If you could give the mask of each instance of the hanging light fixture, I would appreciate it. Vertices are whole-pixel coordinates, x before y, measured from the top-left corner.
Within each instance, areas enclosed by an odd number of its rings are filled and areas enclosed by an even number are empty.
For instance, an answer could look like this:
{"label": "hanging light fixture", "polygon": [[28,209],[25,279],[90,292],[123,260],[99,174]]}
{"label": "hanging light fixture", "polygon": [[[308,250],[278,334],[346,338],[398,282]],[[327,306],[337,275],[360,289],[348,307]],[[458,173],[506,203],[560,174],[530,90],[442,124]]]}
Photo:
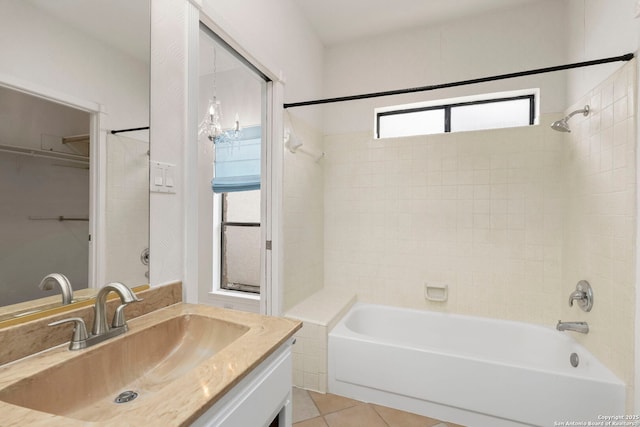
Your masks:
{"label": "hanging light fixture", "polygon": [[213,99],[209,100],[205,115],[199,126],[199,136],[206,135],[209,140],[215,143],[217,138],[223,133],[221,121],[222,121],[221,104],[216,98],[216,50],[214,44],[213,53]]}
{"label": "hanging light fixture", "polygon": [[219,100],[218,102],[215,96],[209,101],[206,114],[200,126],[200,135],[205,134],[210,141],[215,142],[215,139],[222,134],[221,119],[221,105]]}

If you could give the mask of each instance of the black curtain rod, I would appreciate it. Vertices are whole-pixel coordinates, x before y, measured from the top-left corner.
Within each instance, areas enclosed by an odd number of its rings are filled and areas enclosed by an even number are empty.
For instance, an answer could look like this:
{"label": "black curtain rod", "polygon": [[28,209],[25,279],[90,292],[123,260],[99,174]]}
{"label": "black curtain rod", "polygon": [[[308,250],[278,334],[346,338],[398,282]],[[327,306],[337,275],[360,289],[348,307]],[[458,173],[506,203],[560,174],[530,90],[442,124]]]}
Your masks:
{"label": "black curtain rod", "polygon": [[148,127],[131,128],[127,129],[115,130],[111,130],[111,132],[110,133],[116,135],[114,134],[120,133],[138,131],[143,130],[147,130],[151,129],[147,126]]}
{"label": "black curtain rod", "polygon": [[310,101],[286,103],[282,106],[285,108],[290,108],[331,103],[358,100],[379,97],[412,93],[460,86],[488,82],[499,80],[526,76],[557,71],[583,67],[602,64],[621,61],[629,61],[634,58],[634,53],[629,53],[624,55],[602,59],[569,64],[565,65],[541,68],[525,71],[504,74],[455,82],[403,89],[348,96],[322,99]]}

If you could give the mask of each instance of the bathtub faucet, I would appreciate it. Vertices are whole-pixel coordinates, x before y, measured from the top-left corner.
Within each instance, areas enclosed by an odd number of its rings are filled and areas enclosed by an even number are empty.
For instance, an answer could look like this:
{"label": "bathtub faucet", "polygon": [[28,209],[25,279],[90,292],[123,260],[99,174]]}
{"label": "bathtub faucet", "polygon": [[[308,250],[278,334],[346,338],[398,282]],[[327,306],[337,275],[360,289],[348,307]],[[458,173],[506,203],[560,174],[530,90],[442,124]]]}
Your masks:
{"label": "bathtub faucet", "polygon": [[589,327],[587,322],[563,322],[559,319],[556,329],[559,331],[572,331],[585,334],[589,333]]}
{"label": "bathtub faucet", "polygon": [[584,311],[587,312],[591,311],[593,304],[594,299],[593,295],[593,291],[589,283],[585,280],[581,280],[577,283],[575,291],[572,292],[569,297],[569,306],[572,307],[576,301],[579,307]]}

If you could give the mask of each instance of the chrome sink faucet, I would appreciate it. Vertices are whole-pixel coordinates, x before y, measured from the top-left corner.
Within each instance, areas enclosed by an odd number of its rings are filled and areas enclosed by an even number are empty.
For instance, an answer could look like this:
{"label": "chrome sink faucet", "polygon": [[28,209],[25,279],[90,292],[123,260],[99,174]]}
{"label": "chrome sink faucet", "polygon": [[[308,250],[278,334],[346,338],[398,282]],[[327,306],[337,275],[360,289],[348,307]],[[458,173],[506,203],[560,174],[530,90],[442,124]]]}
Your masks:
{"label": "chrome sink faucet", "polygon": [[60,288],[62,296],[62,304],[65,305],[70,304],[73,300],[73,290],[70,283],[68,279],[65,275],[58,273],[53,273],[44,277],[40,283],[39,288],[44,291],[53,290],[55,285],[56,285]]}
{"label": "chrome sink faucet", "polygon": [[585,334],[589,333],[589,327],[587,322],[563,322],[559,320],[556,327],[557,331],[572,331]]}
{"label": "chrome sink faucet", "polygon": [[[124,307],[128,304],[134,302],[141,301],[130,288],[123,284],[118,282],[113,282],[100,289],[96,297],[96,301],[94,307],[94,322],[91,335],[87,333],[86,326],[83,319],[77,317],[73,318],[64,319],[48,324],[52,326],[70,322],[74,322],[74,330],[69,350],[77,350],[89,347],[124,333],[128,331],[128,326],[124,316]],[[121,303],[116,310],[110,327],[107,320],[106,305],[106,299],[108,294],[113,291],[119,295]]]}
{"label": "chrome sink faucet", "polygon": [[[113,282],[100,289],[96,297],[94,309],[95,317],[92,332],[93,335],[101,335],[106,333],[112,329],[123,328],[125,333],[128,328],[126,321],[124,317],[124,307],[128,304],[133,302],[140,301],[130,288],[123,284],[118,282]],[[113,318],[111,327],[107,324],[106,300],[107,295],[112,291],[118,294],[121,301],[121,305],[117,307]]]}

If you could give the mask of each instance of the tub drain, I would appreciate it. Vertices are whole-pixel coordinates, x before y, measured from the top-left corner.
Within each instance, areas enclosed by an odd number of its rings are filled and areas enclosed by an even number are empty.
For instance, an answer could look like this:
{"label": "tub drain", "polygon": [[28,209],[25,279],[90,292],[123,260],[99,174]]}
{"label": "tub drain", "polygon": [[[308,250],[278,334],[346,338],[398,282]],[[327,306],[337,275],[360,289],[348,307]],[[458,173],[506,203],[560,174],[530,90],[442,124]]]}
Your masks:
{"label": "tub drain", "polygon": [[570,356],[570,363],[573,367],[577,367],[579,364],[579,358],[577,354],[578,353],[572,353]]}
{"label": "tub drain", "polygon": [[128,390],[130,391],[125,391],[121,393],[115,398],[114,402],[119,404],[124,403],[130,402],[131,401],[138,397],[138,393],[134,391]]}

